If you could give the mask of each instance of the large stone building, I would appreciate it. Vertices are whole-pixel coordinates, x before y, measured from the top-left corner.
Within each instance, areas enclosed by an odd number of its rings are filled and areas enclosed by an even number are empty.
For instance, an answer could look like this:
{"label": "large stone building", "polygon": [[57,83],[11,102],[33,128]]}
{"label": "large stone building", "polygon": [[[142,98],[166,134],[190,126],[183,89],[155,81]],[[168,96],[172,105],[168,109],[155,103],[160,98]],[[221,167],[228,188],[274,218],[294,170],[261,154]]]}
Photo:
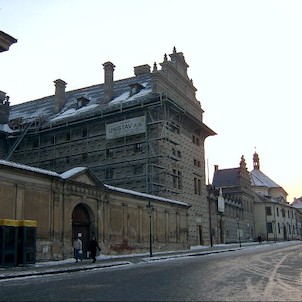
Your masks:
{"label": "large stone building", "polygon": [[[210,240],[207,195],[205,181],[204,141],[207,137],[216,134],[203,123],[203,111],[199,102],[196,98],[196,89],[187,73],[188,66],[182,53],[174,48],[169,60],[166,54],[160,68],[155,62],[152,69],[148,64],[134,67],[134,76],[126,79],[114,80],[114,64],[110,62],[104,63],[104,83],[66,92],[66,82],[60,79],[55,81],[55,91],[54,95],[12,106],[4,102],[0,104],[1,130],[0,156],[4,159],[61,173],[77,166],[87,166],[102,183],[113,186],[180,201],[190,204],[189,215],[189,245],[208,244]],[[3,101],[6,95],[1,95]]]}

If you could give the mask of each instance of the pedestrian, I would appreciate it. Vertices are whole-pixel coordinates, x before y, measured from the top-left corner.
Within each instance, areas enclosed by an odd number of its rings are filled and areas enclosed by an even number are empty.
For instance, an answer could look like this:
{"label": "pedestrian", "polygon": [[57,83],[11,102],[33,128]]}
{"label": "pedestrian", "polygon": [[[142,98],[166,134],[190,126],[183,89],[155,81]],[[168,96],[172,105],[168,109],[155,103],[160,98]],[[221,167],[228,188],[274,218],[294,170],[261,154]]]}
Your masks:
{"label": "pedestrian", "polygon": [[77,263],[80,258],[81,263],[82,261],[82,242],[80,238],[78,237],[77,236],[73,243],[74,251],[74,255]]}
{"label": "pedestrian", "polygon": [[258,237],[258,241],[260,245],[262,241],[262,237],[259,233]]}
{"label": "pedestrian", "polygon": [[101,251],[101,248],[99,246],[95,236],[93,236],[91,240],[89,245],[89,249],[91,253],[91,258],[93,259],[92,263],[95,263],[96,259],[96,256],[97,250],[100,251]]}

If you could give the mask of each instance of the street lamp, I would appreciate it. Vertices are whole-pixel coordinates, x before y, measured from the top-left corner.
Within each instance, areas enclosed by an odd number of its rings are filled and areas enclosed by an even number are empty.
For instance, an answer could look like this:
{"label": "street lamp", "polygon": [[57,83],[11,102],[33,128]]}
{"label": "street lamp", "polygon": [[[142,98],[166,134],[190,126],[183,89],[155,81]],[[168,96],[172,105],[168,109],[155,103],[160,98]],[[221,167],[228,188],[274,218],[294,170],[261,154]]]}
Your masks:
{"label": "street lamp", "polygon": [[152,219],[151,219],[152,217],[153,205],[151,205],[150,200],[147,206],[147,209],[149,217],[149,230],[150,236],[149,240],[150,246],[150,257],[152,257]]}
{"label": "street lamp", "polygon": [[237,222],[238,232],[239,244],[241,248],[241,239],[240,235],[239,222],[239,217],[237,214]]}

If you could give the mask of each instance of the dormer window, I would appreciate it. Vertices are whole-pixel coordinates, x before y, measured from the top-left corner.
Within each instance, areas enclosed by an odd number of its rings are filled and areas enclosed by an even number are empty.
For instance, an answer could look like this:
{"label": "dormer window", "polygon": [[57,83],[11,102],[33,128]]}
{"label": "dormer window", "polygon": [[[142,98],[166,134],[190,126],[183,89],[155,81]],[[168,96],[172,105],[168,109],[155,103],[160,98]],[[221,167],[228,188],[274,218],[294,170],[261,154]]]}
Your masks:
{"label": "dormer window", "polygon": [[79,109],[87,105],[89,101],[90,100],[84,97],[81,97],[77,99],[77,109]]}
{"label": "dormer window", "polygon": [[131,84],[130,87],[130,96],[134,96],[133,95],[138,93],[145,87],[143,86],[142,85],[138,83],[133,83],[135,84]]}

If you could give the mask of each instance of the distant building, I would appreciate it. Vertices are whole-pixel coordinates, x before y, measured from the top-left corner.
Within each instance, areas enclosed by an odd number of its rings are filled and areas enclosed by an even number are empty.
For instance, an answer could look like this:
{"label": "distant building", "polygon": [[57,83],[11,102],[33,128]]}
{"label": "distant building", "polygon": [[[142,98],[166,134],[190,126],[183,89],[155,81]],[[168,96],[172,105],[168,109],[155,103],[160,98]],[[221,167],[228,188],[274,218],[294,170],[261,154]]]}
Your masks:
{"label": "distant building", "polygon": [[[240,233],[240,240],[245,241],[252,241],[255,237],[254,210],[254,195],[251,189],[251,185],[249,173],[247,170],[244,156],[242,156],[240,162],[239,168],[219,169],[216,164],[212,184],[217,189],[221,188],[225,202],[225,208],[223,213],[222,213],[216,218],[219,224],[219,232],[224,234],[223,238],[219,239],[219,243],[228,243],[238,241],[238,233]],[[221,223],[224,227],[220,227]]]}
{"label": "distant building", "polygon": [[0,106],[2,136],[0,155],[4,159],[61,173],[75,167],[82,166],[88,167],[101,182],[108,185],[180,201],[190,204],[188,224],[190,245],[206,244],[210,243],[207,195],[205,180],[204,142],[207,137],[217,134],[203,123],[203,111],[200,103],[196,98],[196,89],[187,73],[188,65],[182,52],[177,52],[174,47],[172,54],[164,56],[163,62],[158,65],[154,62],[153,69],[147,64],[134,67],[134,77],[118,80],[114,79],[114,63],[104,62],[104,83],[69,91],[66,91],[66,82],[61,79],[55,80],[55,91],[54,95],[12,106]]}
{"label": "distant building", "polygon": [[[258,154],[255,152],[253,156],[253,163],[254,169],[250,172],[247,171],[244,157],[242,156],[239,168],[224,169],[220,170],[215,165],[215,170],[213,178],[213,186],[216,190],[216,194],[212,201],[211,219],[213,228],[212,233],[217,233],[216,240],[217,243],[238,241],[238,233],[240,233],[240,240],[247,241],[252,240],[256,240],[259,234],[265,240],[275,241],[279,240],[302,239],[302,216],[298,206],[298,201],[294,204],[289,204],[286,199],[287,195],[286,191],[267,176],[260,169],[260,162]],[[223,213],[218,211],[218,192],[219,188],[223,192],[223,196],[225,201],[225,208]],[[223,234],[222,238],[219,234]]]}
{"label": "distant building", "polygon": [[254,168],[250,173],[253,193],[255,191],[255,200],[254,204],[255,212],[255,219],[256,233],[260,235],[267,240],[278,240],[301,239],[302,235],[301,214],[294,205],[287,202],[287,195],[286,191],[267,176],[260,170],[260,162],[258,154],[255,151],[253,158],[253,164]]}

